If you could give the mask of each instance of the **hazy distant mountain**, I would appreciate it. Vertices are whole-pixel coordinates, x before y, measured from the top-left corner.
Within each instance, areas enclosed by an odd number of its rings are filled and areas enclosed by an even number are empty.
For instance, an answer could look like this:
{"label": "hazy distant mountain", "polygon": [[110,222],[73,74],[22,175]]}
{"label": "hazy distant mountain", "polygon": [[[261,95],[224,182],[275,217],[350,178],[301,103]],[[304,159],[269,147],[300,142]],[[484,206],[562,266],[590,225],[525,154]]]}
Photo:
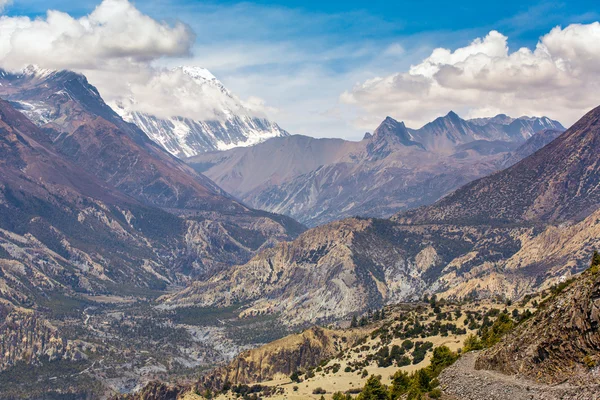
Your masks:
{"label": "hazy distant mountain", "polygon": [[225,150],[240,146],[250,146],[264,141],[270,138],[290,135],[276,124],[263,117],[258,117],[250,110],[219,81],[208,70],[197,67],[179,67],[173,71],[184,73],[193,79],[195,93],[192,95],[202,98],[216,118],[210,119],[194,119],[177,116],[169,118],[162,118],[142,112],[135,111],[135,98],[113,104],[115,111],[127,121],[135,124],[143,130],[149,137],[172,154],[178,157],[188,157],[209,151]]}
{"label": "hazy distant mountain", "polygon": [[[272,139],[252,147],[202,154],[185,160],[196,170],[207,175],[226,191],[253,207],[288,215],[310,226],[321,224],[345,217],[358,216],[388,217],[398,211],[432,203],[447,193],[472,180],[498,170],[509,156],[515,159],[529,155],[543,145],[544,141],[533,141],[517,153],[512,153],[525,141],[524,136],[534,136],[533,130],[547,121],[553,126],[561,126],[558,122],[544,118],[532,119],[528,118],[510,119],[496,117],[478,124],[461,119],[452,112],[417,130],[408,129],[404,124],[389,117],[385,119],[375,131],[358,143],[336,139],[316,139],[299,136]],[[528,127],[522,135],[509,135],[515,125]]]}
{"label": "hazy distant mountain", "polygon": [[522,117],[514,119],[505,115],[501,114],[491,118],[482,118],[474,120],[463,120],[455,113],[451,111],[445,117],[440,117],[417,130],[410,130],[415,140],[430,150],[441,152],[452,152],[455,146],[479,140],[498,141],[523,142],[530,138],[534,133],[546,129],[564,130],[563,126],[558,122],[545,117]]}
{"label": "hazy distant mountain", "polygon": [[580,219],[595,211],[600,203],[600,165],[597,150],[600,145],[600,107],[587,114],[568,130],[539,151],[511,167],[496,174],[480,179],[469,184],[433,205],[397,216],[401,220],[408,220],[423,223],[450,223],[468,221],[480,223],[510,223],[530,221],[551,222],[574,219]]}

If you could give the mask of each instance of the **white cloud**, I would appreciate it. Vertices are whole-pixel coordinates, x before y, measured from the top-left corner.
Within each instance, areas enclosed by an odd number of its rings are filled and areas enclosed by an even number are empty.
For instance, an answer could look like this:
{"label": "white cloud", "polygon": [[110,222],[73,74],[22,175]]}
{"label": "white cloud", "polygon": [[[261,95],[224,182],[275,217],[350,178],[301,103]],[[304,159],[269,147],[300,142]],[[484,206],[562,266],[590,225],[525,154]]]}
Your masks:
{"label": "white cloud", "polygon": [[157,21],[143,14],[126,0],[104,0],[94,11],[87,16],[76,19],[65,13],[53,10],[47,12],[46,18],[31,19],[27,17],[0,17],[0,59],[5,67],[15,69],[30,64],[36,64],[45,68],[101,69],[115,60],[126,60],[131,63],[144,63],[166,56],[181,56],[187,54],[194,41],[194,34],[185,24],[177,23],[172,26]]}
{"label": "white cloud", "polygon": [[[199,120],[226,119],[228,111],[237,115],[248,113],[262,116],[268,108],[261,99],[254,97],[249,98],[247,102],[243,102],[225,88],[206,70],[200,69],[205,77],[194,77],[194,73],[186,73],[182,67],[172,69],[153,69],[149,78],[145,77],[136,80],[134,76],[130,78],[131,82],[126,89],[120,88],[115,100],[124,102],[130,110],[148,113],[163,118],[168,118],[174,116],[184,117]],[[128,102],[127,97],[134,99],[133,103]]]}
{"label": "white cloud", "polygon": [[[69,69],[85,74],[98,89],[109,104],[121,103],[130,109],[166,118],[177,116],[200,120],[225,118],[220,110],[264,116],[266,112],[275,110],[256,97],[251,97],[244,103],[218,84],[209,84],[201,79],[195,79],[180,69],[167,69],[155,66],[168,64],[170,59],[188,63],[196,37],[190,26],[180,22],[169,24],[158,21],[142,13],[128,0],[104,0],[88,15],[77,19],[61,11],[49,10],[44,18],[31,19],[27,17],[0,17],[0,67],[15,71],[32,64],[47,69]],[[238,54],[245,54],[241,48]]]}
{"label": "white cloud", "polygon": [[418,127],[434,118],[451,110],[468,117],[488,116],[496,112],[502,112],[513,115],[548,115],[570,125],[585,112],[600,103],[597,94],[600,88],[600,23],[596,22],[588,25],[574,24],[564,28],[556,27],[540,39],[535,49],[522,48],[513,52],[509,51],[507,37],[496,31],[491,31],[486,37],[476,39],[467,46],[452,51],[444,48],[435,49],[429,57],[405,71],[368,80],[343,93],[340,98],[343,103],[354,105],[362,110],[363,114],[356,119],[356,124],[368,128],[387,115],[405,120],[409,126]]}

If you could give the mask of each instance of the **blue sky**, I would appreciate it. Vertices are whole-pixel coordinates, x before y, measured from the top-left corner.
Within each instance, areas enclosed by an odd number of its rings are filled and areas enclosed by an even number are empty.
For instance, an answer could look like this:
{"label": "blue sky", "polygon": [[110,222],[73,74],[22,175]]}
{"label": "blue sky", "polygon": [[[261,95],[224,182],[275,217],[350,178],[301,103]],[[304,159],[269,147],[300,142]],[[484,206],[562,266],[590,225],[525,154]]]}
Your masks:
{"label": "blue sky", "polygon": [[[441,47],[452,49],[468,45],[474,38],[482,37],[492,30],[497,30],[507,37],[510,51],[523,47],[533,49],[541,36],[548,33],[553,27],[600,20],[600,7],[596,1],[552,1],[528,2],[507,0],[499,2],[465,1],[458,2],[438,1],[285,1],[215,2],[176,0],[134,1],[136,7],[153,18],[170,22],[180,20],[189,25],[197,36],[190,58],[159,60],[164,65],[194,64],[207,67],[231,90],[243,98],[254,96],[264,99],[267,105],[276,109],[271,117],[291,132],[319,136],[337,136],[357,139],[381,116],[376,115],[362,126],[352,119],[353,111],[339,101],[340,94],[369,79],[405,70],[429,56],[434,48]],[[89,14],[100,1],[30,0],[15,0],[6,10],[7,15],[43,16],[48,8],[64,11],[76,17]],[[393,115],[402,120],[404,115]]]}

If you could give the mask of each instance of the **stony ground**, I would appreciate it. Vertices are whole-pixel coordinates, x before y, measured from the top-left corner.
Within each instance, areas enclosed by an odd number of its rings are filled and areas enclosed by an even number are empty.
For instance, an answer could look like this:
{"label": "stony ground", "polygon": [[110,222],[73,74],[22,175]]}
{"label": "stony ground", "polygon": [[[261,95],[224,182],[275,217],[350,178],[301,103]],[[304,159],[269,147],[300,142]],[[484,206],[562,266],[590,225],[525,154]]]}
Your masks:
{"label": "stony ground", "polygon": [[554,385],[553,386],[540,384],[513,376],[505,375],[494,371],[480,370],[475,370],[474,366],[477,355],[474,351],[463,356],[453,365],[445,370],[439,378],[444,393],[454,396],[457,400],[556,400],[600,400],[600,385],[584,387],[575,387],[564,384]]}

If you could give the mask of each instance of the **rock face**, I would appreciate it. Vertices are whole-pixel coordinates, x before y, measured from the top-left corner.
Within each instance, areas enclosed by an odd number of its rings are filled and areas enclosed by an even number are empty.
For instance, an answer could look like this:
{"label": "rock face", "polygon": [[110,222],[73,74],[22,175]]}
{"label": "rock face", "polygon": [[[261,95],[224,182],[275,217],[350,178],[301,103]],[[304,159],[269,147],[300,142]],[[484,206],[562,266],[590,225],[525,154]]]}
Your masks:
{"label": "rock face", "polygon": [[[198,282],[182,291],[163,298],[164,303],[176,307],[197,304],[208,306],[242,305],[246,309],[241,313],[280,313],[287,324],[335,320],[386,304],[419,298],[425,292],[460,298],[475,296],[503,296],[514,298],[557,282],[584,269],[587,263],[584,255],[600,247],[600,215],[598,193],[598,157],[593,155],[600,132],[597,128],[599,117],[596,109],[546,147],[508,169],[467,185],[431,206],[400,214],[389,220],[367,219],[349,219],[332,223],[307,231],[293,242],[280,244],[256,256],[247,264],[235,267],[204,282]],[[555,200],[555,209],[550,206],[549,199]]]}
{"label": "rock face", "polygon": [[364,337],[366,333],[358,330],[352,331],[339,331],[313,327],[299,334],[291,335],[257,348],[243,352],[225,367],[219,368],[201,378],[197,385],[201,387],[213,387],[218,389],[222,388],[224,383],[228,382],[233,385],[242,384],[251,384],[266,381],[280,377],[289,377],[293,372],[317,365],[323,360],[337,354],[341,351],[353,346],[358,340]]}
{"label": "rock face", "polygon": [[81,360],[87,357],[83,352],[86,346],[66,339],[59,334],[58,330],[46,321],[39,315],[29,310],[15,308],[0,304],[0,355],[0,372],[20,362],[31,364],[38,364],[45,362],[59,360]]}
{"label": "rock face", "polygon": [[475,364],[476,369],[489,369],[512,375],[519,375],[548,384],[562,383],[567,380],[574,384],[600,384],[600,377],[596,371],[600,363],[600,255],[596,254],[590,268],[572,281],[563,283],[562,292],[556,294],[530,319],[521,324],[498,344],[479,355]]}
{"label": "rock face", "polygon": [[297,242],[282,243],[271,250],[262,253],[247,264],[216,276],[205,282],[196,282],[190,287],[163,299],[166,306],[198,305],[203,306],[224,306],[241,303],[252,303],[250,307],[243,311],[243,315],[248,315],[279,312],[283,313],[285,324],[300,324],[348,314],[374,303],[382,303],[377,284],[382,281],[380,265],[359,265],[355,262],[353,249],[355,238],[369,228],[371,222],[350,219],[312,230],[309,235],[301,235]]}
{"label": "rock face", "polygon": [[[179,116],[164,118],[137,111],[135,105],[135,98],[114,104],[113,108],[123,119],[136,125],[141,129],[155,142],[159,144],[172,154],[180,158],[189,157],[205,152],[219,150],[225,150],[240,146],[251,146],[274,137],[284,137],[290,135],[275,123],[263,117],[258,116],[249,109],[206,69],[195,67],[180,67],[170,72],[176,74],[183,74],[190,77],[196,100],[203,100],[207,107],[212,108],[212,119],[196,119]],[[190,88],[181,88],[181,91],[186,91]]]}
{"label": "rock face", "polygon": [[[496,171],[510,154],[513,160],[528,155],[545,143],[541,140],[532,142],[517,153],[512,153],[525,138],[521,135],[509,135],[506,130],[508,126],[491,122],[479,125],[461,119],[452,113],[418,130],[408,129],[400,122],[388,117],[375,131],[360,142],[352,142],[335,139],[316,139],[299,136],[272,139],[256,146],[200,155],[186,160],[196,171],[206,174],[225,190],[253,207],[289,215],[311,227],[345,217],[360,216],[387,217],[398,211],[432,203],[447,193],[474,179]],[[533,130],[547,120],[549,125],[561,127],[557,122],[543,118],[529,121],[531,129],[522,134],[528,137],[534,134]],[[443,145],[423,144],[436,142],[438,136],[454,138]],[[464,133],[463,126],[468,127],[469,134]]]}

